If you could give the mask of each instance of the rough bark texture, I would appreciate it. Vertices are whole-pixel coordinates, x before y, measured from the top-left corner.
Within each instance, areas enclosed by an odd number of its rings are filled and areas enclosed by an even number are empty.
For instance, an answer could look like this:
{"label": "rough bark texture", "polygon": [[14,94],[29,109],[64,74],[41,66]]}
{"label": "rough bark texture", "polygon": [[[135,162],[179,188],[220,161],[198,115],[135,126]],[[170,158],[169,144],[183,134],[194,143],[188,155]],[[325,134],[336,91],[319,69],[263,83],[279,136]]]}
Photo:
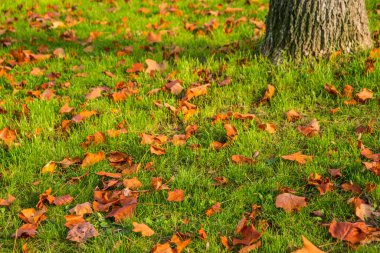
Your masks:
{"label": "rough bark texture", "polygon": [[365,6],[365,0],[271,0],[269,13],[267,17],[266,26],[267,31],[262,49],[264,54],[276,62],[284,53],[290,56],[298,59],[304,56],[323,56],[339,50],[343,52],[351,52],[372,47],[372,41],[370,32],[368,26],[368,18]]}

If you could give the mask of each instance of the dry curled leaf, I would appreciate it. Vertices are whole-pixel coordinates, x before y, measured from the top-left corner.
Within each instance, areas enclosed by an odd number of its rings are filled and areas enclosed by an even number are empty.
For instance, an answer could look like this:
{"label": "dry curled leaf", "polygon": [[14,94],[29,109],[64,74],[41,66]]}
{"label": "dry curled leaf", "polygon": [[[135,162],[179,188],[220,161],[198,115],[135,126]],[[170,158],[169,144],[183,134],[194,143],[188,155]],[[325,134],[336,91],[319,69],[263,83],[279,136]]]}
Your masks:
{"label": "dry curled leaf", "polygon": [[297,112],[294,110],[289,110],[286,114],[288,122],[294,122],[300,119],[301,119],[301,115]]}
{"label": "dry curled leaf", "polygon": [[338,222],[334,219],[331,224],[329,228],[329,232],[332,236],[332,237],[345,241],[347,241],[353,244],[356,244],[366,239],[366,238],[369,233],[368,229],[365,223],[363,222],[349,223],[351,222]]}
{"label": "dry curled leaf", "polygon": [[308,137],[312,137],[318,135],[320,130],[319,122],[315,119],[313,119],[308,125],[304,126],[299,126],[298,129],[302,134]]}
{"label": "dry curled leaf", "polygon": [[67,236],[66,239],[76,242],[81,243],[85,242],[87,239],[98,236],[99,234],[95,228],[89,222],[85,222],[73,226],[69,231]]}
{"label": "dry curled leaf", "polygon": [[368,100],[373,98],[373,92],[365,88],[363,90],[356,94],[356,97],[360,103],[364,103]]}
{"label": "dry curled leaf", "polygon": [[254,159],[240,155],[232,155],[231,159],[233,163],[238,164],[254,164],[256,161]]}
{"label": "dry curled leaf", "polygon": [[82,162],[81,167],[83,168],[88,167],[97,163],[105,159],[105,152],[103,151],[101,151],[97,153],[87,153],[85,157]]}
{"label": "dry curled leaf", "polygon": [[82,216],[88,214],[92,214],[93,212],[92,208],[91,207],[91,203],[87,202],[80,204],[78,204],[74,207],[69,210],[70,213]]}
{"label": "dry curled leaf", "polygon": [[8,194],[7,199],[0,199],[0,206],[5,206],[9,207],[16,199],[15,197],[10,194]]}
{"label": "dry curled leaf", "polygon": [[205,213],[207,217],[208,216],[209,217],[217,213],[221,212],[221,204],[222,203],[218,202],[211,207],[212,208],[207,209]]}
{"label": "dry curled leaf", "polygon": [[74,199],[74,198],[69,195],[63,195],[65,196],[55,197],[55,198],[53,202],[54,205],[59,206],[67,205],[71,203]]}

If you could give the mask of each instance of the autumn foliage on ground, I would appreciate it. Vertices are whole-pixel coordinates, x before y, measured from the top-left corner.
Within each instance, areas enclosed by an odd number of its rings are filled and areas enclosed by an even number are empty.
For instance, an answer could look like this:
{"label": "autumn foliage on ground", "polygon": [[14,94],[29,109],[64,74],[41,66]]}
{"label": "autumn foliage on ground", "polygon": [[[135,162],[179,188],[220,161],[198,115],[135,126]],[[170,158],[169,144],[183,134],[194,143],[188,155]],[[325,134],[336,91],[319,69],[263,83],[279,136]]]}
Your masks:
{"label": "autumn foliage on ground", "polygon": [[380,237],[380,191],[378,187],[380,172],[380,5],[373,1],[367,1],[375,49],[355,55],[343,55],[336,51],[329,59],[311,60],[298,64],[286,61],[276,67],[259,55],[259,45],[265,30],[264,18],[268,10],[268,1],[253,0],[231,1],[136,1],[132,0],[62,1],[40,1],[27,2],[7,1],[0,3],[0,178],[0,248],[6,252],[154,252],[291,252],[304,253],[327,252],[378,252]]}

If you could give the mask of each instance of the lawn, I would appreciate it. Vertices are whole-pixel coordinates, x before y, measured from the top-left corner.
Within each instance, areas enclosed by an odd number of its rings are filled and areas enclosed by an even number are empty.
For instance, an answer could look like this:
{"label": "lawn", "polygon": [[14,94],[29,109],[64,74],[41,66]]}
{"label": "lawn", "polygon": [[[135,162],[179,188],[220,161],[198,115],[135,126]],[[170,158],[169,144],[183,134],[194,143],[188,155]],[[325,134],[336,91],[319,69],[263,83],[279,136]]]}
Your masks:
{"label": "lawn", "polygon": [[[182,244],[171,242],[170,246],[178,249],[191,240],[182,252],[226,252],[228,247],[236,253],[244,246],[231,244],[234,238],[242,238],[236,228],[244,214],[261,234],[259,252],[290,252],[303,247],[302,235],[325,252],[380,252],[380,246],[375,242],[364,245],[351,245],[346,241],[334,238],[328,231],[331,222],[363,222],[348,199],[358,197],[372,210],[363,217],[368,227],[380,227],[378,214],[380,201],[379,170],[366,168],[364,162],[380,165],[365,152],[380,153],[380,63],[380,49],[351,55],[334,54],[328,59],[307,59],[297,63],[287,60],[276,66],[260,55],[259,47],[264,31],[264,23],[269,1],[254,0],[222,1],[162,1],[68,0],[8,1],[0,1],[0,200],[0,246],[1,252],[57,252],[149,252],[158,244],[167,245],[175,234]],[[99,234],[80,243],[66,239],[69,231],[64,222],[72,207],[87,202],[91,203],[92,212],[83,217]],[[21,226],[28,223],[19,217],[22,210],[38,207],[47,212],[30,223],[34,227],[17,238],[12,237]],[[376,0],[368,0],[367,5],[371,30],[379,47],[380,9]],[[304,204],[288,212],[276,205],[277,195],[288,193],[307,198]],[[146,237],[134,231],[133,222],[148,225],[155,233]],[[311,157],[303,164],[282,158],[300,151]],[[292,109],[300,115],[289,120],[286,113]],[[117,195],[113,203],[105,196],[106,192]],[[16,198],[11,204],[6,201],[9,193]],[[352,99],[347,91],[348,84],[353,88]],[[340,175],[334,175],[330,169],[340,169]],[[169,191],[177,201],[168,200]],[[221,237],[227,239],[227,247],[222,244]],[[40,196],[50,188],[52,193]],[[317,189],[327,185],[327,191]],[[112,206],[109,210],[100,204]]]}

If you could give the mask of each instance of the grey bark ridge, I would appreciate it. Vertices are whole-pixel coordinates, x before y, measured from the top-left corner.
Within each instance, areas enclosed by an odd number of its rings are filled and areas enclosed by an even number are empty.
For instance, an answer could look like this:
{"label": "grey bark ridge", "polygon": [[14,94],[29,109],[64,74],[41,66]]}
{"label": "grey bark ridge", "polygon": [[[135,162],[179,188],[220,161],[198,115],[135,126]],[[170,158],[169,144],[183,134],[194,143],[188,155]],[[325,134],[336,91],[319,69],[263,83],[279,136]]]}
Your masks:
{"label": "grey bark ridge", "polygon": [[372,48],[373,44],[368,25],[368,18],[365,6],[365,0],[270,0],[270,8],[266,22],[266,33],[262,48],[263,54],[276,62],[285,54],[294,58],[299,59],[303,56],[314,56],[318,57],[328,55],[339,50],[345,53]]}

